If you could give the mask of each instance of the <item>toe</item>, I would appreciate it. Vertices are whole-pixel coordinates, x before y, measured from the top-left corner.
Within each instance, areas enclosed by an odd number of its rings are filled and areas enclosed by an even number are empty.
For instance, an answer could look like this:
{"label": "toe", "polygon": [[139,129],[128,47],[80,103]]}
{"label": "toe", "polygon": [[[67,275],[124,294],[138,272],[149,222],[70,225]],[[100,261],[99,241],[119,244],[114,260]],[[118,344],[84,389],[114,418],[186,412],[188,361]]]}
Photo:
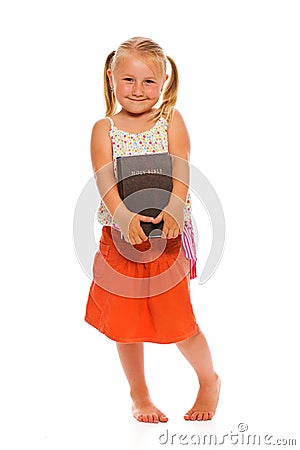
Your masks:
{"label": "toe", "polygon": [[167,422],[168,420],[168,418],[166,416],[162,415],[159,417],[159,421],[162,422]]}
{"label": "toe", "polygon": [[209,413],[206,412],[204,413],[203,414],[202,420],[204,421],[209,420]]}
{"label": "toe", "polygon": [[165,415],[154,412],[152,413],[140,413],[134,414],[135,419],[139,421],[139,422],[148,423],[153,423],[166,422],[169,420],[168,419]]}
{"label": "toe", "polygon": [[145,416],[144,414],[140,414],[136,416],[136,419],[140,422],[145,422],[146,420]]}
{"label": "toe", "polygon": [[192,420],[202,421],[203,417],[203,413],[198,411],[196,411],[192,414],[191,419]]}
{"label": "toe", "polygon": [[187,420],[191,420],[191,412],[189,411],[184,415],[184,419]]}

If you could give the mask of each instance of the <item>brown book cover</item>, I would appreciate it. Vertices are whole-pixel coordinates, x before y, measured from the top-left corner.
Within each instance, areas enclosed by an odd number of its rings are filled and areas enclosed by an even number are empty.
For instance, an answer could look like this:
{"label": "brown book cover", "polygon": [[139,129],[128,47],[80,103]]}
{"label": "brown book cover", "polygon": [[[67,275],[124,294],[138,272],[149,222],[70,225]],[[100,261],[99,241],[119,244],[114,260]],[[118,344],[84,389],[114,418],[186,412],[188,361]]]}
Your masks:
{"label": "brown book cover", "polygon": [[[172,187],[172,163],[170,154],[167,152],[162,153],[117,157],[117,178],[119,195],[124,202],[127,208],[133,212],[152,217],[156,217],[160,212],[168,204]],[[160,237],[163,226],[163,220],[157,224],[145,222],[141,222],[141,226],[148,237],[151,232],[151,237]]]}

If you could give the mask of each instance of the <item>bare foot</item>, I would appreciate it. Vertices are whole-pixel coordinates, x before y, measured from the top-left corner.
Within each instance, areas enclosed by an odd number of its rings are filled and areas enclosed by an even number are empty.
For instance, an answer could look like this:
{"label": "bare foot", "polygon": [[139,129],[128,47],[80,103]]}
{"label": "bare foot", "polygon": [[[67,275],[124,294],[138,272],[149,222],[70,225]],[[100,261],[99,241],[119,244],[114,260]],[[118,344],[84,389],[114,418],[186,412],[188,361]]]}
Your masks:
{"label": "bare foot", "polygon": [[201,421],[211,420],[215,413],[219,398],[219,396],[221,381],[217,375],[216,378],[213,382],[205,384],[203,382],[201,385],[195,402],[192,408],[185,414],[184,419],[194,421],[196,420]]}
{"label": "bare foot", "polygon": [[133,401],[132,411],[134,416],[139,422],[152,423],[167,422],[168,418],[158,409],[154,405],[150,399],[143,400]]}

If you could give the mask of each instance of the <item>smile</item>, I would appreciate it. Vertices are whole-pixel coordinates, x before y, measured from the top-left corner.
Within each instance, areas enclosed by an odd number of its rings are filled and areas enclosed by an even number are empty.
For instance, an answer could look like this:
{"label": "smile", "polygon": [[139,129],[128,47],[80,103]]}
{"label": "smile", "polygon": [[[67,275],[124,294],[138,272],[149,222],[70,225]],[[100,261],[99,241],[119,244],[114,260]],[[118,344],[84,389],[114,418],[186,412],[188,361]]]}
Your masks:
{"label": "smile", "polygon": [[148,99],[137,99],[129,98],[129,100],[137,102],[141,102],[146,100]]}

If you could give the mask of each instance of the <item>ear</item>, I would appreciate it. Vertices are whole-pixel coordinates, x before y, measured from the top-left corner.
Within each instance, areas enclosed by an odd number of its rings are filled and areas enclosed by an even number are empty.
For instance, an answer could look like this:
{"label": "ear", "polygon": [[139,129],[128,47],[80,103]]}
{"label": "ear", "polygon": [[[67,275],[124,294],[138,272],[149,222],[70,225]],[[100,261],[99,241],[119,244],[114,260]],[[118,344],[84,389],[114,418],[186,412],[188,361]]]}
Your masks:
{"label": "ear", "polygon": [[113,80],[112,73],[111,69],[108,69],[107,72],[107,76],[109,79],[110,85],[112,89],[113,86]]}
{"label": "ear", "polygon": [[168,80],[169,76],[167,73],[166,76],[161,88],[161,92],[162,92],[165,82]]}

